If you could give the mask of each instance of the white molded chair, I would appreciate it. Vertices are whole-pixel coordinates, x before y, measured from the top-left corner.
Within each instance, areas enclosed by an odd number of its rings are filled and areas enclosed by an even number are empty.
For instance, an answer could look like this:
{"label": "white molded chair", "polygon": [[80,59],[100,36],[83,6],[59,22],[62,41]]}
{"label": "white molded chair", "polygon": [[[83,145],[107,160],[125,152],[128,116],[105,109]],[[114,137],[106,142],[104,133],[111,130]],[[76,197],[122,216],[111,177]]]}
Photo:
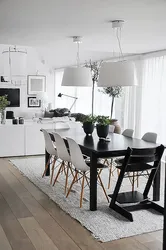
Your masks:
{"label": "white molded chair", "polygon": [[153,132],[148,132],[146,133],[142,136],[142,140],[153,143],[156,143],[157,139],[157,134]]}
{"label": "white molded chair", "polygon": [[[67,138],[68,143],[71,157],[71,161],[73,165],[75,168],[75,174],[72,182],[67,193],[66,198],[69,195],[74,183],[78,182],[78,175],[80,174],[79,180],[82,180],[81,185],[80,203],[80,207],[82,207],[83,194],[84,190],[84,184],[86,180],[86,182],[89,187],[89,179],[87,176],[87,172],[91,171],[90,170],[90,166],[89,168],[90,162],[86,163],[86,160],[84,160],[81,150],[79,146],[73,139],[69,138]],[[98,179],[106,197],[108,202],[109,202],[108,196],[107,195],[99,173],[98,174]],[[100,169],[104,167],[104,165],[99,162],[97,164],[97,169]]]}
{"label": "white molded chair", "polygon": [[54,186],[58,178],[60,173],[64,171],[65,175],[66,175],[65,188],[65,194],[66,192],[68,183],[69,169],[73,176],[74,178],[74,176],[71,164],[71,158],[66,146],[66,145],[62,137],[57,133],[53,133],[53,135],[55,139],[56,147],[58,156],[62,161],[61,165],[55,178],[53,185]]}
{"label": "white molded chair", "polygon": [[43,177],[45,176],[51,159],[53,157],[52,167],[52,171],[51,176],[50,184],[52,184],[53,175],[56,161],[58,158],[57,150],[51,139],[50,135],[49,134],[45,129],[41,129],[41,130],[43,133],[45,141],[45,147],[46,151],[50,154],[48,161],[46,164],[44,172],[42,176]]}
{"label": "white molded chair", "polygon": [[132,129],[125,129],[122,134],[124,136],[132,138],[133,136],[134,130]]}

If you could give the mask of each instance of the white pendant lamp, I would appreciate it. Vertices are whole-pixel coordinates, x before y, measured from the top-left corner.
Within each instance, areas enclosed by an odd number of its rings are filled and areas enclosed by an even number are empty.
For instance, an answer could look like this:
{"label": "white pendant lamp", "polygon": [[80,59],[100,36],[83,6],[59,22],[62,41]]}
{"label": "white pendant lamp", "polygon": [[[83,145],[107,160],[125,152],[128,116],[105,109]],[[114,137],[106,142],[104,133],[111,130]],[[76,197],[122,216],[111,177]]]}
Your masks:
{"label": "white pendant lamp", "polygon": [[100,71],[99,79],[98,83],[98,87],[102,87],[121,86],[131,86],[135,85],[136,82],[134,80],[134,66],[132,62],[122,61],[118,62],[107,62],[102,64]]}
{"label": "white pendant lamp", "polygon": [[80,66],[79,49],[79,45],[81,42],[81,37],[76,36],[74,37],[73,38],[73,42],[77,43],[78,48],[77,55],[77,67],[70,67],[65,69],[64,72],[62,82],[62,86],[85,87],[91,87],[92,85],[92,80],[91,71],[89,68],[81,67]]}
{"label": "white pendant lamp", "polygon": [[98,87],[104,87],[123,86],[131,86],[136,85],[136,83],[134,77],[134,66],[133,62],[124,60],[123,52],[122,51],[120,37],[121,39],[121,29],[123,25],[124,21],[120,20],[114,20],[116,21],[112,21],[112,28],[116,31],[116,35],[118,43],[120,55],[119,53],[119,61],[117,62],[106,62],[101,65],[100,74],[99,76]]}

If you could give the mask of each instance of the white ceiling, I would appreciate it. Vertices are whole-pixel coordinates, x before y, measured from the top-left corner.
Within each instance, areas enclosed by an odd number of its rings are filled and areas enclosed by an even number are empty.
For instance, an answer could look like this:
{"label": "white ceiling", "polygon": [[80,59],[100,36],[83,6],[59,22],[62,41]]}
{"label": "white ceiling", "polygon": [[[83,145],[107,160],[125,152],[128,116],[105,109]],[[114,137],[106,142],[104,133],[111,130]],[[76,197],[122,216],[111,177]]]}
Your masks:
{"label": "white ceiling", "polygon": [[117,19],[122,19],[126,21],[122,31],[122,46],[124,54],[133,54],[166,49],[166,0],[0,0],[0,44],[16,44],[36,47],[41,56],[48,62],[50,66],[58,68],[69,65],[75,64],[76,58],[76,45],[72,43],[72,39],[70,37],[76,35],[83,36],[83,42],[80,48],[80,56],[82,62],[91,58],[93,60],[111,58],[113,51],[119,52],[111,24],[107,21]]}

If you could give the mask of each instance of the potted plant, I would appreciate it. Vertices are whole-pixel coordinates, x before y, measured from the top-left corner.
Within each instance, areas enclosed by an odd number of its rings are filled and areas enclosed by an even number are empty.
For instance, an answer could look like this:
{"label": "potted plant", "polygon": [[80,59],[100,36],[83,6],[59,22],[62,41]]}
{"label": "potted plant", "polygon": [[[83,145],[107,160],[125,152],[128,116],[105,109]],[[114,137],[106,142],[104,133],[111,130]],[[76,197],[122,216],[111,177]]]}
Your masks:
{"label": "potted plant", "polygon": [[115,98],[119,98],[122,94],[122,87],[120,86],[116,86],[112,87],[107,87],[103,88],[102,92],[105,94],[109,95],[110,98],[111,96],[111,112],[110,116],[111,122],[110,124],[115,126],[115,128],[114,132],[119,134],[121,133],[121,129],[118,123],[118,121],[119,120],[115,119],[112,118],[113,114],[114,104]]}
{"label": "potted plant", "polygon": [[97,122],[96,126],[97,134],[99,138],[106,138],[108,134],[109,130],[110,120],[108,116],[97,116],[96,120]]}
{"label": "potted plant", "polygon": [[7,95],[3,95],[5,96],[0,96],[0,123],[3,124],[5,123],[5,108],[8,106],[9,102],[7,98]]}
{"label": "potted plant", "polygon": [[83,119],[83,127],[84,131],[86,134],[87,135],[91,135],[93,133],[94,129],[94,125],[96,121],[96,117],[95,117],[91,115],[86,115]]}

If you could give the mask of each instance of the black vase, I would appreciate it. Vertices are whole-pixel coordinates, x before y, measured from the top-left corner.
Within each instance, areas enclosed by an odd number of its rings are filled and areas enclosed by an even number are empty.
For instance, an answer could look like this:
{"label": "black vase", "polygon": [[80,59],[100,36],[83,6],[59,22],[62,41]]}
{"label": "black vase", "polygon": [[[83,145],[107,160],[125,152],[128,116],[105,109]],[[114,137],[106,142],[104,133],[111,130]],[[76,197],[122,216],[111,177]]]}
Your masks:
{"label": "black vase", "polygon": [[91,135],[93,133],[94,129],[94,124],[90,122],[84,122],[83,125],[84,133],[85,131],[86,135]]}
{"label": "black vase", "polygon": [[107,138],[107,137],[109,130],[109,125],[101,125],[97,124],[96,126],[97,132],[98,137],[101,138]]}

